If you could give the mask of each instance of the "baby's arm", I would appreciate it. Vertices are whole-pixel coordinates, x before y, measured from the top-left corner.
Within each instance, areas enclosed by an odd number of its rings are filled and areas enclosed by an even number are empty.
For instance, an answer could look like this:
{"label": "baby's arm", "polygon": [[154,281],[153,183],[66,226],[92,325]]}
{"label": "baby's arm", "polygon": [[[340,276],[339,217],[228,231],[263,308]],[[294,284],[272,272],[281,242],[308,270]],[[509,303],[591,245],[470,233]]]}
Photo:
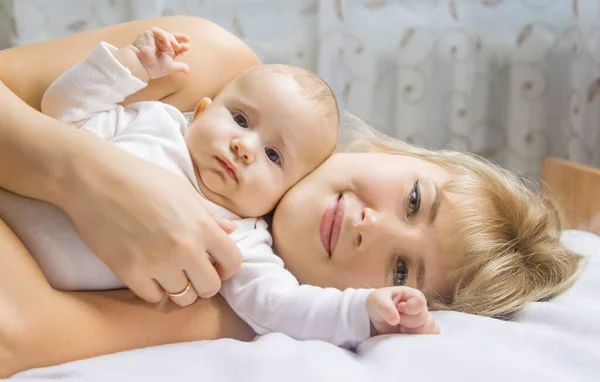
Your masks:
{"label": "baby's arm", "polygon": [[236,313],[243,319],[259,334],[274,332],[280,332],[300,340],[314,339],[327,341],[336,345],[353,346],[363,341],[371,336],[371,327],[366,308],[366,300],[371,290],[359,289],[348,289],[343,291],[333,288],[323,288],[299,284],[295,277],[283,267],[282,261],[273,253],[270,236],[266,229],[255,229],[244,238],[237,241],[243,253],[244,261],[233,277],[222,284],[221,293]]}
{"label": "baby's arm", "polygon": [[244,256],[244,261],[234,276],[223,283],[221,292],[235,312],[251,326],[258,334],[266,334],[272,332],[280,332],[300,340],[316,339],[339,345],[352,347],[374,335],[398,333],[411,334],[435,334],[440,332],[432,314],[428,311],[425,296],[418,290],[403,286],[376,289],[347,289],[343,291],[333,288],[323,288],[307,285],[300,285],[295,277],[283,267],[283,262],[272,252],[270,235],[265,229],[256,229],[238,242]]}
{"label": "baby's arm", "polygon": [[174,61],[174,57],[188,50],[188,37],[181,35],[173,35],[156,28],[141,33],[132,45],[119,49],[102,42],[85,60],[64,73],[48,88],[42,99],[41,108],[44,113],[65,122],[74,123],[81,122],[100,112],[112,110],[128,96],[147,86],[146,81],[164,76],[176,71],[185,72],[189,70],[186,64]]}

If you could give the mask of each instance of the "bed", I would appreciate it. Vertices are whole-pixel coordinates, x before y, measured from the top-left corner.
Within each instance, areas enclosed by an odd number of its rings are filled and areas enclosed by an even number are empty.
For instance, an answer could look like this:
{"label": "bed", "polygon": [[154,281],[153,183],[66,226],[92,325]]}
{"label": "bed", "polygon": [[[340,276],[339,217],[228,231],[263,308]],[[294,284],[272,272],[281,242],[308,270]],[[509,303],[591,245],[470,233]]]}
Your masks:
{"label": "bed", "polygon": [[566,230],[562,237],[566,244],[587,258],[581,277],[571,289],[551,302],[532,303],[518,315],[514,323],[453,312],[435,312],[443,331],[442,336],[382,336],[370,339],[359,346],[354,353],[317,341],[299,342],[277,333],[258,338],[251,344],[227,339],[168,345],[114,354],[52,367],[26,371],[12,378],[32,381],[55,379],[78,381],[102,380],[187,381],[357,381],[570,381],[600,381],[600,235],[600,170],[557,159],[545,159],[542,173],[542,191],[557,200],[566,212]]}

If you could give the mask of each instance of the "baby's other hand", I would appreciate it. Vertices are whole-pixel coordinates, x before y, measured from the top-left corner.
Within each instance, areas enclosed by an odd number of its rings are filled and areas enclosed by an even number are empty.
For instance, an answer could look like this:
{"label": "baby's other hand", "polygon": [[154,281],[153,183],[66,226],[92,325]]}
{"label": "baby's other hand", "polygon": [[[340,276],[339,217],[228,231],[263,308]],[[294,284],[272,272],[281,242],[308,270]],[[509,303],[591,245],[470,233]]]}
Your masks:
{"label": "baby's other hand", "polygon": [[408,287],[401,286],[397,287],[380,288],[370,293],[367,299],[367,310],[372,326],[377,334],[393,334],[397,333],[408,334],[440,334],[440,329],[435,320],[434,316],[428,311],[426,298],[421,291]]}
{"label": "baby's other hand", "polygon": [[159,28],[153,27],[139,35],[133,43],[132,48],[140,62],[146,71],[150,79],[154,79],[166,76],[174,72],[189,72],[189,67],[186,63],[174,61],[174,58],[188,51],[189,51],[189,37],[185,35],[177,33],[169,33]]}

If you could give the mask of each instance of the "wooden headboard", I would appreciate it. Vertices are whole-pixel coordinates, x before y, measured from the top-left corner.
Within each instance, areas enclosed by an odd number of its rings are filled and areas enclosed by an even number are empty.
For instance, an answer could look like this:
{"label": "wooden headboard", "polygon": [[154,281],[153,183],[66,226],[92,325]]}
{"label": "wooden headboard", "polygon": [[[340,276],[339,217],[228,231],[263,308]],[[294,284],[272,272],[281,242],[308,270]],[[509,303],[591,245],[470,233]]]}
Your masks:
{"label": "wooden headboard", "polygon": [[543,163],[540,180],[542,193],[553,198],[559,203],[566,220],[566,228],[580,229],[595,233],[600,235],[600,169],[579,164],[562,159],[554,158],[546,158]]}

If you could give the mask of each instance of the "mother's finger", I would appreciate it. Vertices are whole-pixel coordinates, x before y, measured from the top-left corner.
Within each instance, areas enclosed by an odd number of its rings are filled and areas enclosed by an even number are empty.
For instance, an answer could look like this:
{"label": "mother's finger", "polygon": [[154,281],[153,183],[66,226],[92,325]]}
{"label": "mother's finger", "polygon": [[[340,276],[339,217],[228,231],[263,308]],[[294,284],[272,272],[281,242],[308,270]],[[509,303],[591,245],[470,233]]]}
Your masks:
{"label": "mother's finger", "polygon": [[164,291],[156,281],[148,277],[146,273],[139,270],[134,272],[124,273],[119,272],[119,268],[110,267],[115,270],[115,274],[119,280],[120,280],[136,295],[147,302],[152,303],[157,303],[163,300],[165,295]]}
{"label": "mother's finger", "polygon": [[200,253],[192,260],[187,263],[185,267],[185,271],[195,290],[199,297],[205,298],[209,298],[217,294],[221,286],[221,279],[206,253]]}
{"label": "mother's finger", "polygon": [[[170,298],[177,304],[183,306],[188,305],[196,299],[188,302],[189,295],[193,296],[195,293],[192,289],[192,285],[185,272],[182,270],[164,269],[166,270],[156,277],[154,277]],[[188,304],[181,305],[186,302]]]}
{"label": "mother's finger", "polygon": [[242,263],[242,254],[239,248],[227,234],[221,229],[215,225],[213,230],[208,236],[207,252],[214,262],[214,266],[220,276],[221,280],[227,280],[232,276]]}
{"label": "mother's finger", "polygon": [[183,307],[190,305],[195,302],[198,297],[198,295],[196,291],[191,283],[189,288],[186,292],[181,295],[172,295],[168,297],[176,304]]}

